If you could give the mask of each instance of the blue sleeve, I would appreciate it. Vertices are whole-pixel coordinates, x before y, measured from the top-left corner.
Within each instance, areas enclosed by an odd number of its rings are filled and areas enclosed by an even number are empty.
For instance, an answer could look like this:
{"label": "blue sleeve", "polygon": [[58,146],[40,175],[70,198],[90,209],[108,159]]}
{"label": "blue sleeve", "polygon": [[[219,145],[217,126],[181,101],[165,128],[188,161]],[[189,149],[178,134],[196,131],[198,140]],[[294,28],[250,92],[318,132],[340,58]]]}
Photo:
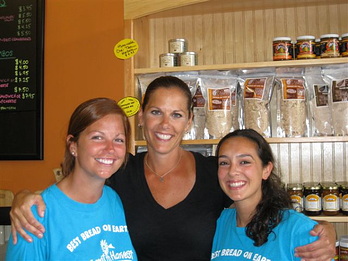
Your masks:
{"label": "blue sleeve", "polygon": [[[27,242],[24,238],[17,233],[18,237],[17,244],[13,246],[12,233],[9,240],[5,259],[6,261],[19,260],[47,260],[48,258],[46,249],[47,234],[41,240],[34,235],[26,231],[33,239],[32,243]],[[41,222],[43,218],[40,218],[36,215],[37,211],[36,206],[31,207],[35,217]]]}

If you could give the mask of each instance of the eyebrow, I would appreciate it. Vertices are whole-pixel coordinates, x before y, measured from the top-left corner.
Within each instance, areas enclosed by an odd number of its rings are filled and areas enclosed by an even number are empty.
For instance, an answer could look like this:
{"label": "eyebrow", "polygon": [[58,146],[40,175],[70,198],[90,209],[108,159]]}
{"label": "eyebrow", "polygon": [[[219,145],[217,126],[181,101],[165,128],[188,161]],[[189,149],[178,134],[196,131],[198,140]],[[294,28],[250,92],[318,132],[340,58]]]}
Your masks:
{"label": "eyebrow", "polygon": [[[248,157],[252,157],[250,158],[254,159],[252,155],[250,154],[240,154],[236,156],[238,157],[236,158]],[[221,155],[219,156],[217,157],[219,158],[229,158],[225,155]]]}

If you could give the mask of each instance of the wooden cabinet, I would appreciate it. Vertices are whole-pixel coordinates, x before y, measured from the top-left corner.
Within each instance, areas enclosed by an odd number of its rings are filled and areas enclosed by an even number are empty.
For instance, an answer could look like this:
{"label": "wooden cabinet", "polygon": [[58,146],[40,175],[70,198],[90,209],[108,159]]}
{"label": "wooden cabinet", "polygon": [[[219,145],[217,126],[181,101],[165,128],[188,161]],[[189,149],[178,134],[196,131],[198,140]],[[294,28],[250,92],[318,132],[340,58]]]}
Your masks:
{"label": "wooden cabinet", "polygon": [[[313,35],[318,38],[323,34],[331,33],[342,34],[348,32],[348,0],[289,0],[285,1],[275,0],[183,0],[177,1],[155,0],[124,0],[125,22],[125,38],[135,39],[139,45],[139,50],[136,56],[125,61],[125,95],[130,96],[138,96],[136,84],[136,76],[142,74],[187,71],[243,69],[269,67],[294,67],[319,66],[344,63],[348,65],[348,58],[281,61],[276,62],[272,61],[272,41],[275,36],[287,36],[295,40],[297,36],[306,35]],[[301,138],[268,138],[276,157],[282,180],[286,183],[291,182],[320,181],[328,180],[341,181],[348,181],[348,136],[346,137]],[[185,38],[188,43],[188,51],[195,51],[198,55],[198,66],[186,67],[159,68],[159,55],[168,51],[168,41],[174,38]],[[336,223],[338,234],[348,234],[348,217],[340,216],[336,217],[319,217]],[[146,145],[136,132],[136,120],[134,116],[132,120],[133,136],[131,146],[134,152],[136,146],[142,146]],[[184,141],[183,144],[217,144],[218,140],[196,140],[194,141]]]}

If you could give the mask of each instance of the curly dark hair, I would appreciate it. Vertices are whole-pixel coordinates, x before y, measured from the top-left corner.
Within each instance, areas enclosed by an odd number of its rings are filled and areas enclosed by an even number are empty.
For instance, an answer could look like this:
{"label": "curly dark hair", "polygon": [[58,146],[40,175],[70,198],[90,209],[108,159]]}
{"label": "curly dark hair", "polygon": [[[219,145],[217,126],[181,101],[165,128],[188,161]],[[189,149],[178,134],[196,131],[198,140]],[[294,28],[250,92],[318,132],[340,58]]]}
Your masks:
{"label": "curly dark hair", "polygon": [[[260,246],[267,242],[269,234],[272,233],[273,229],[282,221],[285,209],[291,209],[292,207],[290,196],[282,185],[279,177],[273,169],[268,179],[262,181],[262,196],[261,200],[257,206],[254,214],[251,220],[246,227],[246,235],[253,240],[255,246]],[[256,144],[258,148],[257,152],[263,166],[265,166],[270,162],[274,163],[274,157],[270,146],[268,143],[259,133],[252,129],[244,129],[242,130],[237,130],[228,134],[220,140],[216,150],[216,155],[219,155],[219,151],[222,144],[227,140],[234,137],[243,137],[248,139]]]}

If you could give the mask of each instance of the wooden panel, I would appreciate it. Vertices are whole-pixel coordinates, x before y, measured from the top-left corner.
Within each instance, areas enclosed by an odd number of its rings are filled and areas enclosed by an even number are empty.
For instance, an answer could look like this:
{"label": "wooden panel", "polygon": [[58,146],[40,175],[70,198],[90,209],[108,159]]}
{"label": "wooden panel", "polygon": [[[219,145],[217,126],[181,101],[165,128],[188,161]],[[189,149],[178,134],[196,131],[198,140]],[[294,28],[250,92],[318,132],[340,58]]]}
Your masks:
{"label": "wooden panel", "polygon": [[272,61],[272,38],[279,36],[288,36],[295,40],[298,36],[311,34],[318,38],[323,34],[332,33],[344,34],[348,32],[347,14],[348,4],[338,4],[326,6],[317,5],[302,7],[292,7],[272,9],[223,12],[219,13],[210,13],[206,9],[211,6],[203,6],[203,10],[195,5],[189,7],[193,10],[198,9],[202,14],[187,15],[182,11],[183,16],[161,17],[148,17],[136,20],[134,24],[135,28],[134,38],[140,45],[139,53],[135,57],[135,68],[159,68],[158,58],[161,53],[168,52],[168,41],[173,38],[183,38],[187,39],[189,51],[198,52],[198,65],[204,65]]}

